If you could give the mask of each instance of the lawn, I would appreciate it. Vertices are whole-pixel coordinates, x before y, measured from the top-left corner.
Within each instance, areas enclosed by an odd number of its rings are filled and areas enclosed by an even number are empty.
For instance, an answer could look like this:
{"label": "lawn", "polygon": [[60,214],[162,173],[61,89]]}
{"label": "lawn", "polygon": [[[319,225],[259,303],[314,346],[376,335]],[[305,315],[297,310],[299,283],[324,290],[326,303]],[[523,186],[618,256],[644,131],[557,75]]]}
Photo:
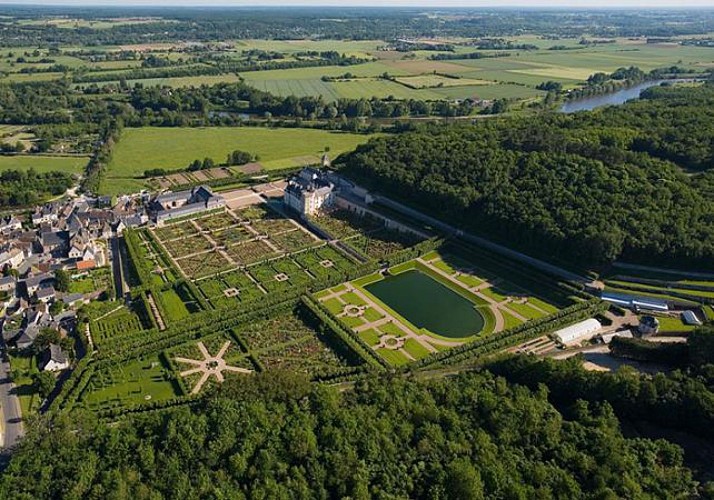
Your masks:
{"label": "lawn", "polygon": [[218,163],[223,162],[230,152],[238,149],[259,155],[260,161],[266,169],[275,169],[300,165],[310,161],[317,162],[327,146],[331,156],[354,149],[357,145],[367,142],[370,136],[309,129],[279,129],[236,127],[188,128],[147,128],[125,129],[116,148],[100,190],[104,194],[117,194],[129,191],[137,191],[144,188],[143,174],[145,170],[155,168],[170,170],[182,170],[193,160],[209,157]]}
{"label": "lawn", "polygon": [[88,162],[89,158],[84,156],[72,157],[46,156],[22,155],[16,156],[0,156],[0,171],[11,170],[28,170],[32,168],[38,172],[42,172],[59,171],[74,174],[82,174]]}
{"label": "lawn", "polygon": [[177,396],[177,388],[168,376],[168,372],[159,357],[155,355],[143,360],[132,361],[123,365],[112,367],[103,372],[95,374],[90,385],[85,401],[93,408],[105,408],[145,403],[149,401],[165,400]]}
{"label": "lawn", "polygon": [[165,312],[168,317],[167,320],[177,320],[189,315],[189,312],[178,294],[173,289],[161,292],[161,300],[163,303],[165,308]]}

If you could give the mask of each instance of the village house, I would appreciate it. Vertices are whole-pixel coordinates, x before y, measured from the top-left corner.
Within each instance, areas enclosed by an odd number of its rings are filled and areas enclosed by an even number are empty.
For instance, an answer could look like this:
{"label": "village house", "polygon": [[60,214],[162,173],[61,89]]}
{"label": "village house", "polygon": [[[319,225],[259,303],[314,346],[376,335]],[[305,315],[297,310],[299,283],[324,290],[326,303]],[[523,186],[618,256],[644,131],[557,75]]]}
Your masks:
{"label": "village house", "polygon": [[31,217],[33,225],[37,226],[43,223],[51,223],[59,219],[59,215],[60,209],[58,205],[54,204],[48,204],[41,207],[38,207]]}
{"label": "village house", "polygon": [[16,289],[17,281],[14,276],[8,276],[4,277],[0,277],[0,292],[5,293],[14,293]]}
{"label": "village house", "polygon": [[22,225],[20,220],[13,216],[9,216],[4,218],[0,218],[0,234],[8,234],[18,230],[22,229]]}
{"label": "village house", "polygon": [[6,251],[0,252],[0,270],[7,268],[16,269],[22,264],[25,259],[24,252],[19,248],[11,248]]}
{"label": "village house", "polygon": [[52,274],[46,273],[41,274],[29,276],[21,282],[25,284],[25,291],[28,298],[34,294],[43,286],[48,286],[54,284],[54,278]]}
{"label": "village house", "polygon": [[69,368],[69,358],[59,345],[51,344],[43,353],[42,366],[42,371],[60,371]]}
{"label": "village house", "polygon": [[62,297],[62,301],[68,308],[78,307],[85,303],[89,303],[85,299],[83,294],[79,293],[73,293]]}
{"label": "village house", "polygon": [[45,286],[40,288],[35,292],[35,296],[39,302],[49,303],[54,300],[56,296],[56,292],[53,286]]}
{"label": "village house", "polygon": [[30,348],[34,343],[40,332],[40,327],[36,324],[30,324],[25,326],[18,337],[15,340],[15,344],[18,350],[24,350]]}
{"label": "village house", "polygon": [[55,255],[56,256],[61,256],[67,252],[69,244],[69,233],[66,231],[52,231],[48,232],[42,232],[39,237],[39,243],[42,253]]}

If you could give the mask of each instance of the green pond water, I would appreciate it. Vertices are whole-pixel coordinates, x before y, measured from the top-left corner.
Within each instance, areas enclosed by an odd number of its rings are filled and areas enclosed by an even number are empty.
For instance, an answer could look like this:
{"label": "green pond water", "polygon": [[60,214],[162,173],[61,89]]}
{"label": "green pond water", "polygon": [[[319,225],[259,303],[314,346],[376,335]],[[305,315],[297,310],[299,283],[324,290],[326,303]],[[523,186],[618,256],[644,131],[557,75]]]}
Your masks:
{"label": "green pond water", "polygon": [[364,287],[368,291],[392,309],[419,328],[423,328],[447,338],[464,338],[480,332],[484,328],[485,320],[472,303],[457,293],[420,271],[412,270],[385,279]]}

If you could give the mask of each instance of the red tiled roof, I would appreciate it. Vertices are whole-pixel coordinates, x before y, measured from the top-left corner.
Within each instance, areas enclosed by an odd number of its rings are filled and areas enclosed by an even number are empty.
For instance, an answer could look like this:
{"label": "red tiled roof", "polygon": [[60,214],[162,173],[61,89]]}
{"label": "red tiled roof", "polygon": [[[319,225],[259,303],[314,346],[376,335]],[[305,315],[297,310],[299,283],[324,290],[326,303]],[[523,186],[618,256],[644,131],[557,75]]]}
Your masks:
{"label": "red tiled roof", "polygon": [[88,261],[83,261],[77,262],[77,270],[82,270],[91,269],[95,267],[96,267],[96,262],[93,260],[86,260]]}

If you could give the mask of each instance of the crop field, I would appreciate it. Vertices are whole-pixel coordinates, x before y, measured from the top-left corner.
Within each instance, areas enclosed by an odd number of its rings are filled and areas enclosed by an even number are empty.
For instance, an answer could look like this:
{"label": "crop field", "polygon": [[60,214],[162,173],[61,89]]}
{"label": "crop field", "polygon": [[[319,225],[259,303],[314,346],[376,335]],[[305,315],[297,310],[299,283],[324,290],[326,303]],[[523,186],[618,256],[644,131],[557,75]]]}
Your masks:
{"label": "crop field", "polygon": [[259,156],[261,165],[268,170],[304,164],[308,158],[316,163],[327,147],[333,156],[352,150],[358,145],[367,142],[369,135],[341,133],[310,129],[281,129],[234,127],[190,128],[160,128],[146,127],[137,129],[125,129],[116,147],[100,190],[106,194],[137,191],[144,188],[145,181],[142,177],[145,170],[155,168],[170,170],[185,169],[192,160],[208,157],[219,163],[224,162],[228,154],[237,149],[246,151]]}
{"label": "crop field", "polygon": [[243,40],[236,42],[236,48],[242,50],[252,50],[277,51],[288,54],[297,52],[314,51],[335,51],[349,55],[354,55],[362,57],[368,56],[377,51],[380,46],[384,45],[384,42],[375,40],[361,41],[319,40],[257,40]]}
{"label": "crop field", "polygon": [[15,155],[11,156],[1,155],[0,158],[0,171],[11,170],[20,170],[24,171],[32,169],[39,172],[59,171],[77,175],[82,174],[90,158],[83,156],[74,156],[70,157],[64,156]]}
{"label": "crop field", "polygon": [[[180,77],[155,78],[137,79],[129,79],[125,82],[130,86],[134,86],[137,82],[145,86],[167,86],[176,88],[191,87],[197,87],[203,85],[214,85],[220,83],[235,83],[241,80],[236,74],[230,73],[215,75],[204,75]],[[114,81],[104,81],[96,82],[98,85],[119,84],[119,80]],[[85,87],[93,82],[83,82],[76,87]]]}
{"label": "crop field", "polygon": [[[327,67],[248,72],[242,74],[247,83],[259,89],[281,96],[322,96],[328,100],[347,98],[393,97],[399,99],[439,100],[447,98],[464,98],[469,97],[489,99],[496,94],[516,98],[528,98],[544,94],[534,89],[516,85],[486,81],[478,76],[466,77],[462,80],[441,77],[444,83],[441,89],[437,84],[428,88],[411,88],[394,81],[377,78],[385,72],[408,81],[412,78],[419,78],[433,82],[440,77],[433,75],[433,70],[429,70],[425,76],[419,72],[412,73],[402,67],[386,63],[371,63],[347,67]],[[323,81],[322,76],[339,77],[347,72],[353,74],[356,78]],[[470,68],[453,64],[451,69],[461,69],[465,74],[473,70]],[[436,61],[422,61],[423,67],[427,67],[432,63],[443,63]],[[462,75],[452,71],[452,75]]]}
{"label": "crop field", "polygon": [[451,87],[458,86],[481,85],[488,85],[492,83],[486,80],[480,80],[465,78],[450,78],[437,75],[424,75],[422,76],[400,77],[395,79],[397,82],[408,87],[416,89],[425,88]]}
{"label": "crop field", "polygon": [[[674,65],[697,69],[714,66],[714,58],[710,49],[669,44],[649,44],[644,40],[617,39],[617,43],[594,46],[580,46],[577,40],[542,40],[532,37],[514,37],[515,42],[537,45],[542,50],[530,51],[512,51],[510,57],[434,61],[429,59],[435,52],[419,51],[408,53],[384,52],[375,50],[379,43],[361,42],[355,53],[375,57],[376,61],[349,67],[325,67],[247,72],[240,74],[251,86],[282,96],[322,96],[329,100],[348,98],[393,97],[403,99],[423,99],[427,100],[475,98],[486,99],[506,98],[515,99],[528,99],[544,95],[534,87],[548,80],[560,81],[567,88],[575,88],[595,72],[611,72],[620,67],[637,66],[646,71]],[[312,42],[250,42],[258,46],[275,46],[287,51]],[[354,78],[322,82],[322,76],[337,77],[350,73]],[[386,73],[404,84],[401,89],[394,82],[377,78]],[[457,45],[455,53],[470,53],[478,49]],[[566,46],[572,50],[546,50],[554,45]],[[460,77],[461,81],[440,76],[435,73]],[[492,54],[496,51],[477,50],[484,54]]]}

